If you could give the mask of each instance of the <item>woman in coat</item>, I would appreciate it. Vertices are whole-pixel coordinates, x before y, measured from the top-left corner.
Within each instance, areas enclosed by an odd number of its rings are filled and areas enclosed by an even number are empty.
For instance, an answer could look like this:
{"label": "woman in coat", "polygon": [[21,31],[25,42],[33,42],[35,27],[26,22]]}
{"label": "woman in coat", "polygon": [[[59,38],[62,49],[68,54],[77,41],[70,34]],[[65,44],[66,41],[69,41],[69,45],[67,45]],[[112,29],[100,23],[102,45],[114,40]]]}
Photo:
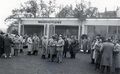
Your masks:
{"label": "woman in coat", "polygon": [[23,53],[23,36],[19,36],[19,47],[20,53]]}
{"label": "woman in coat", "polygon": [[120,72],[120,40],[115,44],[114,53],[114,60],[115,70],[117,74],[119,74]]}
{"label": "woman in coat", "polygon": [[28,52],[27,56],[28,55],[31,55],[32,51],[32,44],[33,42],[31,37],[28,37],[27,40]]}
{"label": "woman in coat", "polygon": [[87,52],[88,48],[88,39],[86,38],[85,37],[82,41],[82,47],[84,48],[82,48],[84,52],[84,54]]}
{"label": "woman in coat", "polygon": [[14,56],[18,56],[18,52],[20,47],[20,43],[19,36],[17,34],[14,38]]}
{"label": "woman in coat", "polygon": [[100,49],[102,45],[102,39],[100,39],[97,41],[96,42],[94,46],[95,56],[95,67],[96,71],[98,69],[100,69],[101,56],[101,54]]}
{"label": "woman in coat", "polygon": [[33,55],[38,55],[39,43],[40,40],[38,36],[35,34],[33,37]]}

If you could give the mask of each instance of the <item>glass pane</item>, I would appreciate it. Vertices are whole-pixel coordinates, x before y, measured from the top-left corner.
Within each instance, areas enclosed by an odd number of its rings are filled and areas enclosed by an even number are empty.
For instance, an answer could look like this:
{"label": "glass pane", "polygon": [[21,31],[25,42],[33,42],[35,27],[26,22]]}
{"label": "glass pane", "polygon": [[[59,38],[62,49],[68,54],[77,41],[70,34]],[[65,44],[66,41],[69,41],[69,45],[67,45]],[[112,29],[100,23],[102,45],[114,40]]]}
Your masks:
{"label": "glass pane", "polygon": [[95,33],[96,35],[99,34],[103,36],[106,36],[107,34],[107,26],[95,26]]}
{"label": "glass pane", "polygon": [[55,33],[59,35],[59,34],[63,34],[62,35],[70,37],[72,35],[76,36],[77,38],[78,34],[78,26],[55,26]]}
{"label": "glass pane", "polygon": [[117,26],[109,26],[108,29],[108,33],[111,34],[117,34]]}
{"label": "glass pane", "polygon": [[89,26],[87,27],[88,35],[90,33],[94,33],[95,31],[95,26]]}

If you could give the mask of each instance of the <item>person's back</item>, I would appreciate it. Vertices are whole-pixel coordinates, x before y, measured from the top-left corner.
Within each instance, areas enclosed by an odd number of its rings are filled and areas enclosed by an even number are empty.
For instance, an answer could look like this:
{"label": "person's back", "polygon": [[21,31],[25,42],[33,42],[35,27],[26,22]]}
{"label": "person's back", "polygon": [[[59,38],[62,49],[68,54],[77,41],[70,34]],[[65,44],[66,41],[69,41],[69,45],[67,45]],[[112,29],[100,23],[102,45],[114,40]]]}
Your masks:
{"label": "person's back", "polygon": [[10,46],[12,42],[12,41],[9,37],[5,37],[4,44],[6,46]]}
{"label": "person's back", "polygon": [[105,55],[109,55],[107,54],[111,55],[113,53],[114,45],[114,44],[109,42],[105,42],[104,44],[103,42],[103,54]]}
{"label": "person's back", "polygon": [[101,69],[103,73],[105,69],[105,66],[107,68],[107,72],[110,72],[110,69],[112,66],[113,61],[112,63],[113,59],[113,56],[114,44],[111,42],[104,42],[101,49],[102,54],[101,63],[101,67],[102,65]]}

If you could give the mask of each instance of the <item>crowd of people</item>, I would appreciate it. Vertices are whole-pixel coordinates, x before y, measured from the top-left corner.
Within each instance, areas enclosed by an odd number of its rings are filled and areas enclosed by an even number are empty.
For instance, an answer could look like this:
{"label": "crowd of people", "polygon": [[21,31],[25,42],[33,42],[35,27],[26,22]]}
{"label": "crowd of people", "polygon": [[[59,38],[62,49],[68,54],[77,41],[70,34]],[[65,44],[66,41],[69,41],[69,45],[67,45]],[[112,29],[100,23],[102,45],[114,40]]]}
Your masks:
{"label": "crowd of people", "polygon": [[[42,50],[43,48],[42,53],[42,58],[45,59],[46,57],[50,60],[48,61],[61,63],[62,61],[63,56],[65,59],[67,56],[67,52],[71,53],[70,54],[70,58],[73,59],[75,59],[76,54],[79,50],[79,44],[77,39],[73,36],[69,37],[71,38],[64,37],[61,35],[57,36],[59,35],[53,35],[52,37],[48,39],[48,44],[47,42],[47,38],[44,36],[42,39]],[[47,57],[46,55],[47,53]]]}
{"label": "crowd of people", "polygon": [[13,34],[6,34],[2,32],[0,34],[0,57],[9,58],[11,58],[13,56],[17,56],[20,54],[18,53],[23,53],[25,49],[27,51],[27,55],[33,55],[31,54],[36,55],[38,54],[39,46],[39,41],[40,41],[39,37],[35,34],[33,36],[29,36],[25,35],[26,36],[21,36]]}
{"label": "crowd of people", "polygon": [[45,36],[41,37],[41,38],[36,35],[38,34],[31,35],[27,35],[21,36],[13,34],[5,34],[1,32],[0,35],[0,57],[9,58],[11,58],[13,56],[17,56],[21,53],[23,53],[27,55],[36,55],[36,57],[39,53],[40,54],[42,59],[47,59],[52,62],[55,62],[62,63],[63,59],[64,56],[66,58],[67,55],[66,55],[68,51],[70,54],[70,58],[74,59],[76,54],[79,50],[78,47],[79,45],[78,40],[74,37],[76,36],[72,36],[69,38],[65,37],[61,35],[57,35],[57,34],[52,36],[49,38],[48,38]]}
{"label": "crowd of people", "polygon": [[[97,36],[96,37],[91,43],[91,63],[94,64],[95,64],[95,70],[99,71],[103,74],[105,73],[108,74],[112,74],[114,71],[116,74],[120,74],[120,40],[116,39],[114,39],[111,37],[106,38],[102,37],[99,35]],[[89,40],[85,38],[87,41],[89,41]],[[86,47],[89,47],[89,45],[87,44],[88,46]],[[88,43],[90,42],[86,42]]]}
{"label": "crowd of people", "polygon": [[62,63],[64,58],[68,57],[67,53],[69,52],[70,55],[69,55],[71,59],[75,59],[76,57],[76,53],[77,53],[81,50],[83,50],[84,54],[89,53],[91,53],[91,63],[94,64],[95,64],[95,70],[97,70],[101,72],[102,73],[111,73],[114,69],[117,74],[119,74],[120,72],[120,40],[111,38],[105,38],[99,35],[96,36],[94,40],[90,40],[87,36],[81,37],[81,41],[78,41],[76,37],[74,36],[67,37],[62,35],[58,35],[56,34],[52,36],[49,38],[46,36],[41,37],[41,38],[37,36],[37,34],[32,35],[28,35],[22,36],[11,34],[5,34],[1,32],[0,35],[0,57],[9,58],[10,58],[13,56],[17,56],[21,53],[25,53],[25,50],[27,53],[25,54],[30,56],[33,55],[37,56],[39,53],[42,59],[47,59],[50,61],[48,62],[53,62]]}

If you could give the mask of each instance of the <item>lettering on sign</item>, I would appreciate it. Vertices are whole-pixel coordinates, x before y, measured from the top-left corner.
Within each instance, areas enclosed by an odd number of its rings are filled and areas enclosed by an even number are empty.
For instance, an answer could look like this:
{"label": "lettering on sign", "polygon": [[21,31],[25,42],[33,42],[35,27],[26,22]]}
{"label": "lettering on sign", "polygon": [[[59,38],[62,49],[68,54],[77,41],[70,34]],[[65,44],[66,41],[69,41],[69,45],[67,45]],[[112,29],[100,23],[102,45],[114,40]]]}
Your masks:
{"label": "lettering on sign", "polygon": [[61,21],[38,21],[38,23],[50,23],[61,24]]}

